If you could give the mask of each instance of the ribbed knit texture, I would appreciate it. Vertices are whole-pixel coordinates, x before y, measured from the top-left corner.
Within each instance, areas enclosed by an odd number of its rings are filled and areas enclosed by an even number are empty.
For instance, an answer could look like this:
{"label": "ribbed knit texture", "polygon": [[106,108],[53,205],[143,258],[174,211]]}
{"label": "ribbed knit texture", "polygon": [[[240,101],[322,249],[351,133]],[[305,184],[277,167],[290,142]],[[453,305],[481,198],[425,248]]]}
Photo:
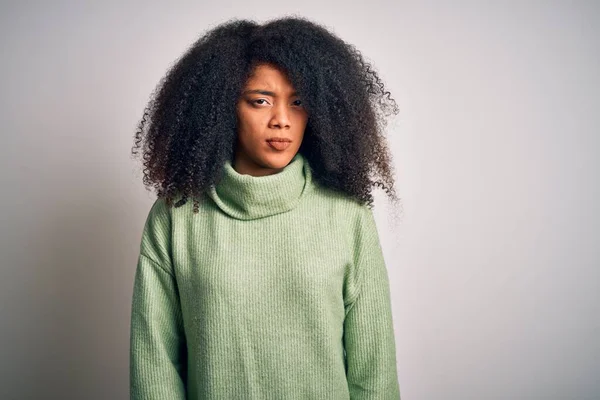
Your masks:
{"label": "ribbed knit texture", "polygon": [[208,192],[198,214],[193,214],[191,201],[178,208],[169,209],[161,198],[151,208],[143,231],[133,293],[131,319],[130,386],[132,399],[180,400],[187,399],[385,399],[400,399],[388,275],[372,211],[341,194],[316,184],[306,159],[299,152],[281,172],[272,175],[257,177],[237,173],[228,161],[225,166],[223,179]]}

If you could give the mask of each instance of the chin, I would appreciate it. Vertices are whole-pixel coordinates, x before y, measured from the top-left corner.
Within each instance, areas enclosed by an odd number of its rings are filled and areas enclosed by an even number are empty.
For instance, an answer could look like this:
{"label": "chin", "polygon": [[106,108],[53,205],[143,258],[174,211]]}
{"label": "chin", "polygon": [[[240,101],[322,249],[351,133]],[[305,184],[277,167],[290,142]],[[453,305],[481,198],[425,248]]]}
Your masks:
{"label": "chin", "polygon": [[267,154],[261,154],[260,160],[263,167],[268,168],[277,169],[281,169],[288,165],[295,156],[296,152],[292,151],[285,151],[283,152]]}

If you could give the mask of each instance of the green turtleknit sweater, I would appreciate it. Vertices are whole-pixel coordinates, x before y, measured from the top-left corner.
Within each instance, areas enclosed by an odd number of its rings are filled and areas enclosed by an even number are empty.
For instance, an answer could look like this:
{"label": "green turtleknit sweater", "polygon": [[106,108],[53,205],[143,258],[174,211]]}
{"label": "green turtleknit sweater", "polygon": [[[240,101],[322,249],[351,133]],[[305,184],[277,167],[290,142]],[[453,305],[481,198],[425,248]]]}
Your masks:
{"label": "green turtleknit sweater", "polygon": [[279,400],[310,399],[400,399],[388,275],[372,212],[368,207],[314,182],[308,161],[299,152],[282,171],[272,175],[257,177],[238,173],[227,161],[222,179],[207,192],[198,214],[193,214],[191,200],[179,208],[169,208],[161,198],[153,204],[144,226],[132,296],[130,348],[130,390],[132,399],[275,399]]}

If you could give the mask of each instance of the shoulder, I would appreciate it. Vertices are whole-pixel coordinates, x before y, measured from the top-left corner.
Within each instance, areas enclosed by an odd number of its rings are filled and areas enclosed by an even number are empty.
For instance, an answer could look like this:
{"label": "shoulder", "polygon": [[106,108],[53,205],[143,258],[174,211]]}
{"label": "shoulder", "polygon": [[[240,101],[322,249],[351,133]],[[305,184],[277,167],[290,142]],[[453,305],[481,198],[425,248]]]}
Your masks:
{"label": "shoulder", "polygon": [[[180,197],[175,197],[169,206],[164,198],[157,198],[152,205],[147,216],[146,225],[149,228],[163,228],[174,224],[183,219],[191,218],[193,211],[193,200],[189,199],[183,204],[176,207],[175,206],[180,199]],[[206,206],[206,197],[203,197],[203,201],[199,202],[201,211]]]}
{"label": "shoulder", "polygon": [[169,225],[171,220],[171,207],[167,205],[164,198],[157,198],[152,205],[148,213],[145,224],[145,229],[154,231],[158,230],[162,230],[166,228],[166,225]]}
{"label": "shoulder", "polygon": [[352,236],[363,234],[372,235],[376,227],[373,211],[369,206],[354,199],[345,194],[323,186],[316,186],[313,192],[313,201],[312,208],[321,210],[334,223],[341,224],[346,227],[347,232]]}
{"label": "shoulder", "polygon": [[168,261],[169,257],[169,250],[171,234],[171,222],[172,208],[168,206],[163,198],[158,198],[153,203],[148,213],[143,229],[140,252],[146,256],[159,263]]}

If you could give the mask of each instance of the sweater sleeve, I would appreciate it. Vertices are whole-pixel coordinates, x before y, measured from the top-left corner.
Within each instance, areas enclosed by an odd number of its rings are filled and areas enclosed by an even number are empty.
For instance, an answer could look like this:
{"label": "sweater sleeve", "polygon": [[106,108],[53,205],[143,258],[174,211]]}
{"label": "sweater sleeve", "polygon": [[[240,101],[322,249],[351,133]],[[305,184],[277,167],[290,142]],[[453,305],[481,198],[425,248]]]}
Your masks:
{"label": "sweater sleeve", "polygon": [[346,354],[346,372],[351,400],[367,399],[378,400],[400,400],[400,392],[397,374],[396,351],[388,275],[372,211],[365,206],[361,210],[355,233],[354,264],[349,280],[351,288],[348,292],[351,298],[346,304],[346,314],[344,322],[344,347]]}
{"label": "sweater sleeve", "polygon": [[157,201],[151,210],[143,231],[141,248],[134,280],[131,315],[130,350],[130,394],[132,400],[165,400],[184,400],[186,396],[186,373],[187,369],[186,346],[181,309],[176,280],[172,268],[168,251],[169,226],[164,207]]}

